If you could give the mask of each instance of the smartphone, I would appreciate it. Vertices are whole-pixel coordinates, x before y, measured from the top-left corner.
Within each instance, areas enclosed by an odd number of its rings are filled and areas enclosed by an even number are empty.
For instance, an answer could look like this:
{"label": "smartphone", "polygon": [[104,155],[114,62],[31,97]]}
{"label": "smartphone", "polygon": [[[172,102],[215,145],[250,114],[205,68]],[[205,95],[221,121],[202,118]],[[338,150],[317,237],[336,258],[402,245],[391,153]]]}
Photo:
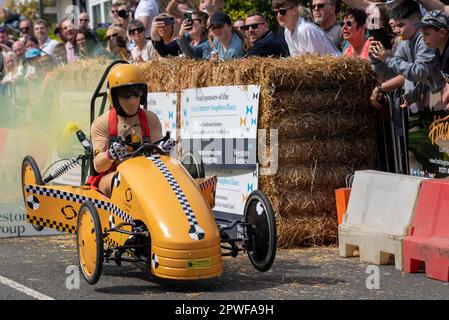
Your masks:
{"label": "smartphone", "polygon": [[380,28],[378,29],[374,29],[368,30],[368,32],[369,36],[374,38],[377,41],[381,42],[385,49],[390,49],[392,48],[392,44],[388,35],[385,29],[384,28]]}
{"label": "smartphone", "polygon": [[187,10],[184,14],[184,19],[190,21],[192,21],[192,15],[193,11],[191,10]]}
{"label": "smartphone", "polygon": [[158,17],[154,19],[157,21],[163,21],[165,25],[173,25],[175,24],[175,20],[174,17]]}

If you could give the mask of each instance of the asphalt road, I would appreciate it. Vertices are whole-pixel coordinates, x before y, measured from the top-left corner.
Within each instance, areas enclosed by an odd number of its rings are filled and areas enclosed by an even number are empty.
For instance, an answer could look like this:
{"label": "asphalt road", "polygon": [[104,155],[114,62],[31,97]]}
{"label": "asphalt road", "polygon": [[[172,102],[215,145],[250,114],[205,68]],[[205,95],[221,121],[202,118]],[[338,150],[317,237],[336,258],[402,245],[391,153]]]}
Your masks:
{"label": "asphalt road", "polygon": [[[337,248],[317,248],[286,250],[279,250],[272,270],[262,273],[255,271],[244,253],[236,258],[224,257],[224,272],[219,278],[192,282],[179,282],[158,280],[145,273],[144,266],[128,264],[118,267],[114,264],[105,264],[100,281],[94,286],[90,286],[81,278],[78,289],[68,289],[66,285],[67,277],[74,273],[66,273],[68,267],[77,268],[77,259],[73,236],[37,237],[0,239],[0,299],[35,299],[44,296],[55,299],[108,299],[194,300],[211,299],[216,300],[281,299],[449,299],[449,283],[427,279],[424,273],[408,274],[395,270],[393,265],[379,266],[379,289],[366,289],[368,264],[360,263],[357,258],[339,258]],[[18,284],[19,288],[14,288],[8,281]]]}

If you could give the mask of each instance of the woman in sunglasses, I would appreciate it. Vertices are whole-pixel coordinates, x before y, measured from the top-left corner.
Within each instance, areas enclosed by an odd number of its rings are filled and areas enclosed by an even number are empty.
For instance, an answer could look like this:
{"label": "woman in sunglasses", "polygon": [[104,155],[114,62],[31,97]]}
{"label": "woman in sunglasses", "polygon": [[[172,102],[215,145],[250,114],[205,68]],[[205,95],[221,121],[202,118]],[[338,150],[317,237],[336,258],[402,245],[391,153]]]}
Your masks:
{"label": "woman in sunglasses", "polygon": [[368,51],[370,42],[368,40],[366,36],[366,27],[365,23],[367,18],[366,11],[355,9],[350,8],[346,10],[343,20],[341,24],[343,36],[343,39],[349,42],[349,46],[347,48],[344,52],[344,55],[354,58],[360,58],[365,60],[369,60]]}
{"label": "woman in sunglasses", "polygon": [[122,28],[118,27],[110,27],[107,31],[106,37],[107,43],[107,51],[113,54],[115,58],[124,60],[129,61],[131,56],[130,52],[127,48],[127,43],[126,30]]}
{"label": "woman in sunglasses", "polygon": [[135,42],[135,47],[131,50],[131,54],[133,62],[136,63],[145,62],[151,60],[158,60],[159,56],[153,45],[151,41],[147,40],[145,37],[145,29],[144,24],[138,20],[134,20],[129,23],[129,27],[128,31],[130,38]]}
{"label": "woman in sunglasses", "polygon": [[180,30],[179,34],[178,43],[184,55],[191,58],[196,59],[201,59],[205,60],[210,55],[211,49],[208,41],[207,34],[208,34],[207,25],[208,14],[204,12],[200,11],[194,11],[191,16],[191,19],[185,19],[182,24]]}

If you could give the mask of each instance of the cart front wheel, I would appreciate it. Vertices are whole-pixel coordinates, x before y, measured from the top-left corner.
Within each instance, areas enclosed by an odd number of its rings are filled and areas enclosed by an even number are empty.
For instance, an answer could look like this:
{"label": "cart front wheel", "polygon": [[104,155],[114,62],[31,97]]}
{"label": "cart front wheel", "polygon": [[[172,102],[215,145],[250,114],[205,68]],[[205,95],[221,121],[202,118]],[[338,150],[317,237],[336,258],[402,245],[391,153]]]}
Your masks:
{"label": "cart front wheel", "polygon": [[80,208],[77,220],[77,235],[76,239],[78,256],[79,263],[82,271],[83,276],[88,283],[92,285],[97,283],[101,275],[102,268],[104,257],[103,237],[102,233],[100,220],[96,209],[92,202],[87,201]]}

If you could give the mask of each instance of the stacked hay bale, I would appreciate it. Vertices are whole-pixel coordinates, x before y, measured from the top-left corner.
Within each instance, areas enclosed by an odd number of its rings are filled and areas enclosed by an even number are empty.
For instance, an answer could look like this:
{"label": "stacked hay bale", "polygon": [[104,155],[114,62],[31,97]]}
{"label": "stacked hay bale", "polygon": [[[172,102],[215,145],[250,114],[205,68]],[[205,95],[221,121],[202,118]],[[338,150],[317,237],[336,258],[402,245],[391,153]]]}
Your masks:
{"label": "stacked hay bale", "polygon": [[[269,59],[255,58],[223,62],[211,62],[174,59],[146,63],[139,66],[145,71],[150,92],[172,92],[184,89],[214,86],[259,84],[261,88],[259,111],[259,129],[278,129],[278,169],[275,175],[260,177],[259,186],[270,198],[275,209],[278,226],[278,242],[280,246],[317,245],[335,242],[337,234],[337,223],[334,190],[344,185],[346,176],[358,169],[376,168],[376,133],[374,112],[369,105],[369,96],[375,80],[368,63],[360,60],[313,56],[304,56],[293,59]],[[75,80],[84,87],[88,83],[94,89],[101,75],[99,71],[93,71],[96,81],[92,86],[90,78],[85,75],[86,70],[92,71],[106,67],[103,63],[86,63],[83,69],[79,66],[57,81]]]}
{"label": "stacked hay bale", "polygon": [[142,65],[148,80],[150,91],[169,91],[200,87],[228,85],[242,85],[257,84],[261,85],[261,97],[259,109],[259,128],[268,129],[278,129],[279,159],[277,174],[269,176],[260,176],[259,188],[269,196],[275,208],[278,226],[278,242],[281,247],[289,247],[303,245],[315,245],[335,242],[337,235],[337,222],[335,210],[335,189],[344,185],[346,176],[358,169],[375,168],[376,150],[376,131],[373,111],[369,104],[369,97],[375,78],[370,69],[369,64],[361,60],[337,59],[329,57],[305,56],[297,58],[281,60],[260,58],[220,63],[187,61],[183,60],[152,62]]}

